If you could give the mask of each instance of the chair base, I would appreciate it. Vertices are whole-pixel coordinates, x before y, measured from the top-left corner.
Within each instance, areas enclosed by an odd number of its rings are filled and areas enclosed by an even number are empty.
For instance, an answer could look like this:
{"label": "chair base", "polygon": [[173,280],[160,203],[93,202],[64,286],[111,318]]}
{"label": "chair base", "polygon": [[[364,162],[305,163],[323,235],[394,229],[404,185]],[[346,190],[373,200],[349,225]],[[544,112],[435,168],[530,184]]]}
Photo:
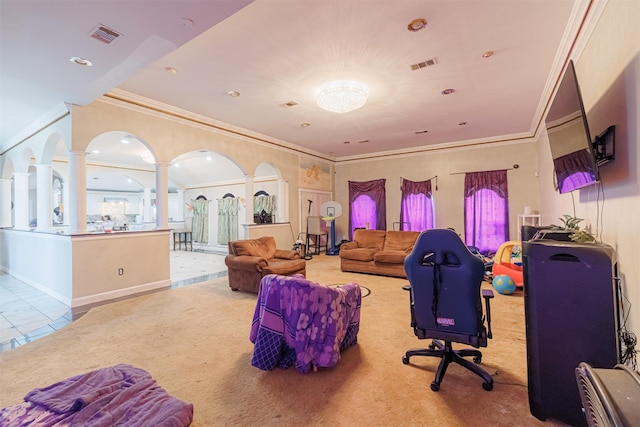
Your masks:
{"label": "chair base", "polygon": [[[402,360],[404,364],[409,364],[410,357],[417,356],[429,356],[441,358],[441,361],[437,369],[436,375],[434,380],[431,384],[432,391],[438,391],[448,366],[452,362],[458,364],[480,376],[484,381],[481,387],[487,391],[493,390],[493,379],[490,374],[477,365],[482,361],[482,353],[476,349],[466,349],[454,350],[450,341],[444,341],[444,345],[440,340],[433,340],[427,349],[414,349],[408,350]],[[473,362],[463,358],[465,357],[473,357]]]}

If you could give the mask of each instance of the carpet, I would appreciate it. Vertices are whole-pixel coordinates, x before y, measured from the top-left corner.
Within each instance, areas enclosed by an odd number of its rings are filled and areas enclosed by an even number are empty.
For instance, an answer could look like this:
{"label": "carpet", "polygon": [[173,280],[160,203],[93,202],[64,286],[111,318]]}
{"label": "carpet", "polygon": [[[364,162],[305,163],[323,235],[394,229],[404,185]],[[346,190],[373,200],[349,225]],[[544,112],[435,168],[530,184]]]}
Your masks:
{"label": "carpet", "polygon": [[444,426],[508,426],[563,425],[553,421],[542,424],[529,413],[526,384],[526,359],[523,300],[521,296],[497,295],[492,302],[493,338],[483,353],[483,366],[495,377],[494,391],[483,391],[479,377],[455,365],[450,367],[438,393],[432,392],[429,387],[439,361],[434,358],[415,358],[409,366],[401,363],[406,349],[428,345],[415,337],[410,325],[409,296],[401,287],[408,283],[404,279],[340,272],[338,257],[318,256],[307,262],[307,278],[322,283],[347,283],[353,281],[371,290],[371,294],[363,299],[358,344],[345,350],[337,366],[304,375],[293,369],[263,372],[250,365],[253,347],[248,338],[256,300],[256,294],[230,291],[226,277],[199,284],[158,292],[94,308],[81,318],[53,334],[0,355],[0,407],[17,404],[33,387],[42,387],[75,375],[120,363],[129,364],[148,371],[169,394],[194,405],[194,426],[384,425],[393,426],[439,425]]}

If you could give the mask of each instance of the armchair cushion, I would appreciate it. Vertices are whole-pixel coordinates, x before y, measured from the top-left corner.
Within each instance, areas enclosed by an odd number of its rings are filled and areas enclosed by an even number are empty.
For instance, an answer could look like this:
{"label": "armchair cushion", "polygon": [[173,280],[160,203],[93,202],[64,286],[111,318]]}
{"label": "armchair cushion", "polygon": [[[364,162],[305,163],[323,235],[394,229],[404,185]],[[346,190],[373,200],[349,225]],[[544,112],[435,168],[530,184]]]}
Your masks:
{"label": "armchair cushion", "polygon": [[243,240],[237,241],[234,243],[236,255],[246,255],[262,257],[266,259],[271,259],[275,257],[276,251],[276,245],[275,238],[269,236],[266,236],[255,239]]}

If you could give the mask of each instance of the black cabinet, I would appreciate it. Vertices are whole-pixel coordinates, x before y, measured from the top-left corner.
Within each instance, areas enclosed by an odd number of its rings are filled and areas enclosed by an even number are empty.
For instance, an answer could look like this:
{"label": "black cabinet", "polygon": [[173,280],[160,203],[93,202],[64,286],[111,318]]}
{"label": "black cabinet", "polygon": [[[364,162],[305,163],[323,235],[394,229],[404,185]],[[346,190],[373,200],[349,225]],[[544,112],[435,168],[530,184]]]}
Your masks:
{"label": "black cabinet", "polygon": [[619,362],[620,348],[618,338],[618,294],[615,280],[616,272],[615,252],[611,246],[599,244],[584,244],[547,240],[523,241],[523,264],[529,401],[531,413],[539,419],[553,418],[572,425],[587,425],[581,410],[581,403],[574,370],[580,362],[586,362],[597,368],[612,368]]}

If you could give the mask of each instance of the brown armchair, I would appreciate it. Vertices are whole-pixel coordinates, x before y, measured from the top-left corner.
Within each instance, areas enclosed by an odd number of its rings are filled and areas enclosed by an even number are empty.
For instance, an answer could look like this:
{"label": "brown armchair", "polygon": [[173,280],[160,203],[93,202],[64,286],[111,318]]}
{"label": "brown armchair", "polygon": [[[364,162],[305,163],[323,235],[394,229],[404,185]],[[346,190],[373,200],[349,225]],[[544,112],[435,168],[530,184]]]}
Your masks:
{"label": "brown armchair", "polygon": [[276,248],[275,237],[267,236],[254,239],[232,241],[228,243],[229,253],[224,260],[228,268],[229,285],[233,291],[242,290],[258,293],[262,277],[268,274],[288,275],[299,274],[306,275],[306,261],[300,258],[300,254],[293,250],[282,250]]}

